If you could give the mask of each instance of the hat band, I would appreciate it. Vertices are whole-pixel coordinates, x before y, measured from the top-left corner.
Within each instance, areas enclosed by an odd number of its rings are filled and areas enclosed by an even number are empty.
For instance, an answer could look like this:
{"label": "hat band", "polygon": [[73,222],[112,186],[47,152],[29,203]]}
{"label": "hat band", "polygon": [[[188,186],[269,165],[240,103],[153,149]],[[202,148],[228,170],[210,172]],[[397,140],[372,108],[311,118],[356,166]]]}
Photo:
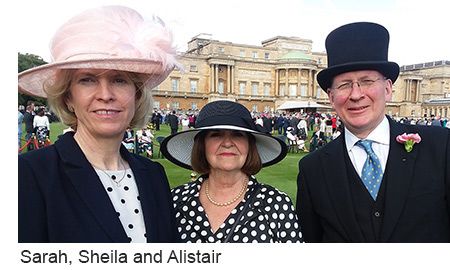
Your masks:
{"label": "hat band", "polygon": [[255,131],[256,129],[255,125],[252,119],[248,119],[234,116],[219,115],[217,116],[211,117],[198,120],[197,121],[195,125],[196,128],[201,128],[213,126],[218,126],[218,124],[225,126],[239,127],[250,130]]}

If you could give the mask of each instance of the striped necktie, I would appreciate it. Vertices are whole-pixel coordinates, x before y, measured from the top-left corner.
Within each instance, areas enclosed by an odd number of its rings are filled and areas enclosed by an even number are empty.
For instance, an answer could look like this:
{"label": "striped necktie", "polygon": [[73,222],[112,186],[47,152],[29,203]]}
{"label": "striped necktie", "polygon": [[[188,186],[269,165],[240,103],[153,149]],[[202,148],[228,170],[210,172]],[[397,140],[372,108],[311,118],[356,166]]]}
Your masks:
{"label": "striped necktie", "polygon": [[361,175],[361,179],[367,189],[374,200],[376,200],[379,189],[381,185],[383,174],[382,168],[379,159],[372,149],[372,140],[361,140],[356,143],[356,145],[364,149],[367,154],[367,158],[364,164]]}

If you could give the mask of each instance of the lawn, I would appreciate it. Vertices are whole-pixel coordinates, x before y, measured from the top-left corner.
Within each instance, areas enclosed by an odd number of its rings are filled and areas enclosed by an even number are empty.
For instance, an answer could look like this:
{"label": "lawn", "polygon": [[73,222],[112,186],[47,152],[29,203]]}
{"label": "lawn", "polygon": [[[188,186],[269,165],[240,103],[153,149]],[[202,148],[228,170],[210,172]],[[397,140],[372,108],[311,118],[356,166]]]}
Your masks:
{"label": "lawn", "polygon": [[[298,162],[306,153],[290,153],[280,162],[267,168],[263,168],[256,176],[258,181],[271,185],[288,194],[295,203],[296,197],[296,179],[298,171]],[[162,164],[166,171],[171,188],[190,181],[190,177],[191,171],[178,167],[167,160],[163,158],[158,158],[157,155],[159,149],[157,145],[155,145],[153,160]],[[60,123],[52,123],[51,126],[50,138],[53,143],[66,127]],[[161,130],[155,132],[155,138],[158,136],[167,136],[170,132],[168,125],[161,125]]]}

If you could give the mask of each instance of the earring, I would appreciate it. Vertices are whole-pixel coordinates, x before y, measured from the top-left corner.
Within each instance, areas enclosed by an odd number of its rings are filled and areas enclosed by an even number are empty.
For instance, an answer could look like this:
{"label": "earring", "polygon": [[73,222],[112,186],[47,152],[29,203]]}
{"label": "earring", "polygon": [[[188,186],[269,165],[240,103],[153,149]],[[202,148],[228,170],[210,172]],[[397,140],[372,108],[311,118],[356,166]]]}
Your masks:
{"label": "earring", "polygon": [[74,108],[72,106],[68,105],[68,109],[70,112],[74,112]]}

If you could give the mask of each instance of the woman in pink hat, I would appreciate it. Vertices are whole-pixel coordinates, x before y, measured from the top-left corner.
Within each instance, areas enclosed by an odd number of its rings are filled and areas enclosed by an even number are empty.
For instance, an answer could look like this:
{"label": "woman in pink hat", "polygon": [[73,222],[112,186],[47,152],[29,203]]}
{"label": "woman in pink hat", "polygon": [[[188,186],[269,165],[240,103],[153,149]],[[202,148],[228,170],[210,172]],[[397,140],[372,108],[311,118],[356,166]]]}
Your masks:
{"label": "woman in pink hat", "polygon": [[74,17],[59,28],[51,42],[52,63],[31,69],[19,74],[19,92],[47,98],[52,109],[66,125],[74,130],[63,135],[54,145],[19,156],[19,242],[174,242],[178,240],[169,187],[164,169],[161,165],[139,156],[129,153],[121,143],[126,127],[139,128],[146,124],[152,108],[151,89],[163,81],[177,64],[171,34],[159,18],[145,19],[133,9],[119,6],[107,6],[86,11]]}

